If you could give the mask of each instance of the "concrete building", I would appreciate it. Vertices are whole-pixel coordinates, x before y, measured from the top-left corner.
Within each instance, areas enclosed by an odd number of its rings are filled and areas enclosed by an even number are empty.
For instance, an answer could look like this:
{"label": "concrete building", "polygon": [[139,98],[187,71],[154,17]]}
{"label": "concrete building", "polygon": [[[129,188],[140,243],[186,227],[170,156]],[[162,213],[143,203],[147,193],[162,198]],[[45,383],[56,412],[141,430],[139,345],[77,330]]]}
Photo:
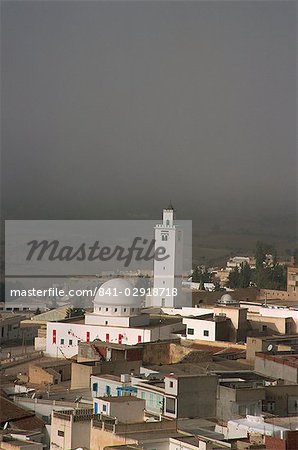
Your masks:
{"label": "concrete building", "polygon": [[[217,405],[217,418],[221,421],[226,421],[233,418],[240,418],[249,415],[259,415],[265,410],[267,395],[269,400],[270,396],[268,389],[274,389],[277,385],[277,378],[258,374],[251,370],[237,370],[231,371],[214,370],[219,379]],[[276,398],[278,391],[276,391]]]}
{"label": "concrete building", "polygon": [[183,318],[183,324],[186,325],[186,339],[214,341],[229,341],[229,334],[230,323],[229,319],[225,316],[216,315],[211,314],[209,315],[200,316],[197,318]]}
{"label": "concrete building", "polygon": [[119,377],[111,375],[91,376],[91,384],[92,396],[95,398],[115,396],[119,397],[125,395],[135,396],[145,401],[145,407],[147,412],[154,415],[167,417],[173,419],[184,417],[215,417],[216,411],[216,401],[217,379],[217,375],[170,375],[158,373],[152,373],[148,375],[132,376],[124,374]]}
{"label": "concrete building", "polygon": [[157,415],[161,415],[173,419],[185,417],[214,417],[216,410],[217,375],[167,375],[162,377],[162,374],[158,374],[146,380],[142,379],[132,378],[132,386],[137,387],[137,396],[146,401],[146,410],[151,413]]}
{"label": "concrete building", "polygon": [[126,396],[114,397],[101,397],[93,399],[94,414],[101,414],[107,416],[117,418],[118,422],[129,423],[136,423],[143,422],[145,417],[145,401],[133,396]]}
{"label": "concrete building", "polygon": [[253,433],[262,435],[273,436],[283,439],[289,430],[287,427],[275,425],[271,423],[266,422],[264,418],[260,416],[247,415],[246,418],[229,420],[227,423],[227,427],[226,438],[247,438],[249,434]]}
{"label": "concrete building", "polygon": [[247,309],[235,306],[239,302],[235,302],[229,294],[224,294],[216,304],[207,308],[192,307],[172,308],[163,308],[162,311],[171,316],[178,316],[183,317],[183,323],[186,327],[186,339],[192,339],[214,341],[218,340],[234,342],[245,342],[247,335]]}
{"label": "concrete building", "polygon": [[52,411],[51,428],[50,450],[54,450],[61,449],[61,450],[77,448],[90,448],[90,438],[91,420],[93,416],[93,409],[91,408],[65,410],[61,411]]}
{"label": "concrete building", "polygon": [[91,431],[90,448],[93,450],[103,450],[107,447],[122,446],[129,446],[129,448],[134,448],[138,446],[145,450],[167,450],[169,446],[169,439],[172,437],[177,437],[182,435],[177,429],[176,421],[170,420],[150,420],[137,423],[126,423],[120,422],[115,419],[102,415],[94,416],[92,423]]}
{"label": "concrete building", "polygon": [[289,294],[293,294],[296,296],[298,293],[298,267],[288,267],[287,270],[287,291]]}
{"label": "concrete building", "polygon": [[286,351],[294,353],[297,353],[298,347],[298,335],[294,334],[296,335],[276,336],[277,335],[271,336],[248,337],[246,347],[246,358],[250,363],[254,363],[255,356],[257,352],[272,354],[277,353],[281,351]]}
{"label": "concrete building", "polygon": [[55,361],[35,362],[30,364],[28,371],[28,379],[29,383],[36,384],[41,384],[45,385],[54,384],[58,384],[64,381],[70,380],[71,374],[71,362],[64,360],[62,361]]}
{"label": "concrete building", "polygon": [[278,354],[262,353],[260,352],[255,354],[255,371],[261,374],[265,374],[270,376],[274,376],[288,383],[298,383],[298,354],[292,354],[288,352],[279,352]]}
{"label": "concrete building", "polygon": [[37,334],[38,327],[22,328],[20,327],[21,321],[25,319],[26,316],[14,313],[6,312],[2,312],[0,315],[0,344],[4,343],[15,342],[27,344],[32,342]]}

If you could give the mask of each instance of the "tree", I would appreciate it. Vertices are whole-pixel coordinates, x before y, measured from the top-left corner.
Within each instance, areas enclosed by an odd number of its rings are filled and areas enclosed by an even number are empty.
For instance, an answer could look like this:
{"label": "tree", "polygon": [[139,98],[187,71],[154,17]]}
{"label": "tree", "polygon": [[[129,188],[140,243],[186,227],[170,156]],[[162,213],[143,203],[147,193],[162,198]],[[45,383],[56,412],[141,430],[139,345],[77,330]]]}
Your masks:
{"label": "tree", "polygon": [[75,308],[71,307],[67,309],[66,314],[66,318],[70,318],[75,317],[84,316],[85,312],[86,311],[82,308]]}
{"label": "tree", "polygon": [[200,281],[201,276],[201,272],[198,267],[199,266],[195,266],[193,269],[192,276],[192,282],[197,283],[201,282]]}
{"label": "tree", "polygon": [[263,267],[266,259],[266,253],[268,253],[268,248],[269,248],[268,244],[265,243],[261,241],[257,241],[256,246],[255,252],[256,264],[256,268],[257,270]]}
{"label": "tree", "polygon": [[251,269],[248,263],[246,262],[244,263],[242,263],[241,266],[239,276],[239,286],[237,287],[245,288],[249,287],[252,278]]}
{"label": "tree", "polygon": [[231,289],[239,287],[239,270],[237,266],[232,269],[232,270],[229,274],[228,281],[227,285],[229,286],[227,287],[233,288]]}

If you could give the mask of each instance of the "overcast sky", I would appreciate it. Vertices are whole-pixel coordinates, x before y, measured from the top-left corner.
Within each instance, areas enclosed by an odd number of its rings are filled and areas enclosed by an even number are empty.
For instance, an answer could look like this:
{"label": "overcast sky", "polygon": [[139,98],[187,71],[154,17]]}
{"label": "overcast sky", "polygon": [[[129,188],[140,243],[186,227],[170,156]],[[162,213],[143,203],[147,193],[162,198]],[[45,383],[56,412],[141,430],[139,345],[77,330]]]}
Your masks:
{"label": "overcast sky", "polygon": [[7,218],[80,219],[108,218],[157,217],[161,208],[171,200],[183,219],[191,219],[197,214],[219,213],[223,211],[244,217],[264,211],[281,215],[295,213],[297,192],[296,135],[296,1],[227,1],[135,2],[61,1],[2,1],[2,122],[4,209]]}

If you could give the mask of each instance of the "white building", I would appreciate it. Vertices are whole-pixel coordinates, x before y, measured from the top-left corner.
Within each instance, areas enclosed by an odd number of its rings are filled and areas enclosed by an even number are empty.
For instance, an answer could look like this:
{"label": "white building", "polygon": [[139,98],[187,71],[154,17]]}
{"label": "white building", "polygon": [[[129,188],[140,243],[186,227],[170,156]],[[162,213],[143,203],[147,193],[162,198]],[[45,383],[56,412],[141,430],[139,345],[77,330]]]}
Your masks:
{"label": "white building", "polygon": [[246,438],[250,434],[255,433],[268,436],[272,436],[284,439],[286,432],[290,429],[278,425],[266,422],[265,421],[263,416],[255,416],[247,415],[246,418],[240,419],[236,419],[228,421],[227,426],[225,438],[230,438],[228,439],[237,438]]}
{"label": "white building", "polygon": [[[82,341],[91,342],[96,339],[105,342],[133,345],[144,342],[148,342],[173,338],[173,333],[182,332],[184,328],[180,321],[175,322],[171,321],[163,323],[156,321],[150,324],[150,315],[142,312],[142,306],[141,299],[134,290],[132,285],[124,279],[116,278],[103,283],[97,291],[94,301],[94,309],[92,313],[86,313],[84,321],[77,321],[51,322],[47,323],[46,354],[55,357],[72,357],[78,353],[78,343]],[[155,243],[154,280],[152,292],[146,298],[147,306],[175,308],[185,306],[191,306],[191,296],[182,291],[183,253],[183,233],[181,228],[174,223],[174,210],[171,205],[163,211],[163,222],[155,226]]]}
{"label": "white building", "polygon": [[146,297],[148,306],[167,307],[172,307],[191,306],[191,296],[185,295],[182,291],[183,255],[183,230],[174,222],[175,214],[173,206],[170,203],[169,207],[163,210],[163,214],[162,223],[155,226],[155,252],[157,253],[160,248],[165,248],[165,258],[161,254],[159,258],[155,257],[154,264],[154,278],[153,291],[152,295]]}
{"label": "white building", "polygon": [[84,323],[72,321],[60,322],[47,322],[46,350],[46,354],[53,357],[72,357],[78,353],[78,345],[80,341],[91,342],[96,339],[106,342],[134,345],[143,342],[148,342],[171,338],[174,332],[181,330],[181,322],[150,325],[150,316],[147,314],[142,314],[140,307],[141,301],[140,297],[133,295],[133,286],[127,281],[123,279],[114,279],[108,281],[102,285],[98,291],[94,300],[94,309],[93,313],[86,314]]}

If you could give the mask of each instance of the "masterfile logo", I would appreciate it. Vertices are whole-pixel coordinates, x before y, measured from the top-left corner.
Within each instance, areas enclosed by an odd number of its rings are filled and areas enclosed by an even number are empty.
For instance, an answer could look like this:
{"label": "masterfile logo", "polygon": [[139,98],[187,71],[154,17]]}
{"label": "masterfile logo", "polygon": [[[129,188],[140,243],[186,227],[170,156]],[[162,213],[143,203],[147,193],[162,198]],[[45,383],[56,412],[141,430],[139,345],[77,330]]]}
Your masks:
{"label": "masterfile logo", "polygon": [[[153,269],[154,261],[166,261],[170,256],[171,249],[170,242],[162,243],[157,246],[154,237],[154,228],[157,221],[138,220],[108,221],[6,221],[5,228],[5,247],[6,277],[38,277],[99,275],[109,272],[116,274],[129,271],[147,272]],[[176,227],[183,230],[185,253],[185,263],[184,267],[187,272],[191,267],[191,221],[177,221]]]}
{"label": "masterfile logo", "polygon": [[35,258],[38,262],[44,259],[51,261],[104,261],[115,260],[124,262],[124,267],[129,267],[133,258],[137,261],[149,261],[154,259],[158,261],[163,261],[169,258],[166,248],[162,246],[155,248],[155,239],[149,241],[140,237],[136,237],[128,248],[118,245],[114,248],[104,245],[101,246],[98,240],[89,246],[85,243],[81,243],[76,247],[61,244],[59,240],[54,240],[50,241],[46,240],[39,241],[33,240],[27,243],[30,249],[25,261],[30,261]]}

